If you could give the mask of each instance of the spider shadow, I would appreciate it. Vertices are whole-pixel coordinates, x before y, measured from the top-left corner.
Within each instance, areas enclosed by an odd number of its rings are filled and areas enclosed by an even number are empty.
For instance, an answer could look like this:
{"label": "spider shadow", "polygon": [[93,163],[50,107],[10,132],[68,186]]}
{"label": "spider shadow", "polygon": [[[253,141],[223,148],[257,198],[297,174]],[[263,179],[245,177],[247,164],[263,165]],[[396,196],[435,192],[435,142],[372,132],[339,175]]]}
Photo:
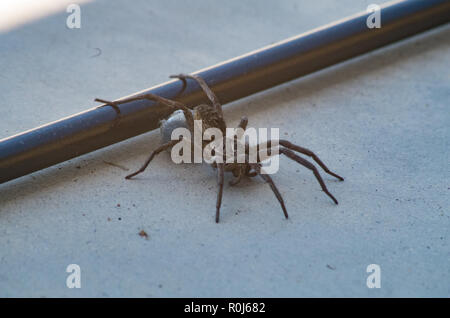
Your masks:
{"label": "spider shadow", "polygon": [[[377,50],[281,85],[269,90],[239,100],[224,108],[225,116],[229,126],[236,126],[241,116],[248,115],[250,123],[255,114],[262,115],[264,119],[256,122],[269,125],[269,121],[276,105],[276,112],[286,112],[290,101],[307,98],[320,94],[321,91],[337,86],[341,83],[351,81],[357,81],[360,77],[380,72],[386,68],[401,65],[427,52],[439,49],[447,45],[450,37],[450,27],[446,25],[381,49]],[[144,157],[159,145],[160,141],[158,129],[83,156],[79,157],[0,185],[0,206],[25,196],[31,196],[43,190],[51,191],[61,184],[69,182],[76,177],[80,179],[95,176],[95,172],[106,172],[106,169],[115,169],[121,179],[128,173],[113,167],[103,161],[113,162],[127,167],[132,171],[142,163]],[[181,172],[187,170],[181,165],[174,165],[173,169],[177,169]],[[237,189],[250,182],[245,180],[242,184],[232,188]],[[201,167],[195,167],[197,173],[205,170]],[[212,179],[215,173],[207,173]],[[83,169],[78,168],[83,165]]]}

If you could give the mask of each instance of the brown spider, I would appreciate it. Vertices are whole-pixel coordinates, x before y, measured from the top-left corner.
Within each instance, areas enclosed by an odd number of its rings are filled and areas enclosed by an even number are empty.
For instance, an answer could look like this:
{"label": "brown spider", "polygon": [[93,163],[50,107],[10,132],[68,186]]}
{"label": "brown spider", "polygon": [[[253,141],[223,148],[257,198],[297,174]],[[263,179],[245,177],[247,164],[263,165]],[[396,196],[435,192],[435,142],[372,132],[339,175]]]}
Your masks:
{"label": "brown spider", "polygon": [[[95,100],[101,102],[113,107],[120,116],[120,109],[118,105],[138,100],[150,100],[158,102],[171,108],[175,111],[181,110],[183,112],[188,129],[193,133],[194,127],[194,120],[202,120],[203,126],[203,132],[208,128],[212,127],[220,129],[225,137],[227,127],[223,116],[222,107],[217,97],[202,78],[197,75],[188,75],[180,74],[169,77],[181,79],[185,86],[187,79],[193,79],[199,84],[211,102],[211,105],[205,104],[194,107],[192,112],[188,107],[181,103],[176,101],[167,99],[153,94],[147,94],[135,97],[128,98],[113,102],[100,99]],[[217,223],[219,222],[220,210],[222,198],[224,179],[224,171],[233,172],[235,179],[229,182],[232,186],[238,184],[243,176],[253,177],[260,175],[265,182],[269,184],[280,204],[287,220],[288,214],[282,197],[270,175],[261,173],[262,164],[261,166],[259,155],[256,163],[249,163],[247,155],[247,160],[243,163],[221,163],[213,162],[212,166],[218,170],[218,191],[216,205],[216,215],[215,219]],[[279,140],[279,153],[284,155],[311,170],[314,174],[324,192],[337,204],[339,203],[335,198],[328,190],[316,167],[307,160],[294,153],[295,151],[311,157],[324,171],[342,181],[345,179],[330,171],[324,163],[311,151],[307,149],[293,144],[286,140]],[[179,140],[171,140],[164,143],[151,153],[149,157],[139,170],[125,177],[130,179],[145,170],[155,156],[165,150],[169,149],[179,142]],[[248,119],[243,116],[238,127],[246,130]],[[270,147],[270,141],[268,141],[266,146]],[[248,144],[246,144],[245,150],[248,151]]]}

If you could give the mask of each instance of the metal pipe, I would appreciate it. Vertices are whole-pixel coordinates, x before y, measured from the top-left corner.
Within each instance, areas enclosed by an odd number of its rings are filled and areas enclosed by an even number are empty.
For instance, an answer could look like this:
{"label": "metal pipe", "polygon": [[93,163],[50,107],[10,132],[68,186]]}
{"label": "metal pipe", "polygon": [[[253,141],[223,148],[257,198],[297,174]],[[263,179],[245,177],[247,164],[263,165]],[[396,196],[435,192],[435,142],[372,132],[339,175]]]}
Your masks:
{"label": "metal pipe", "polygon": [[[368,29],[366,22],[371,13],[363,12],[350,17],[282,41],[278,43],[196,72],[206,80],[218,96],[222,103],[230,102],[324,68],[450,21],[450,0],[408,0],[390,2],[381,6],[381,29]],[[0,183],[8,181],[81,155],[157,128],[160,120],[169,115],[171,111],[165,107],[149,101],[137,101],[121,105],[122,117],[118,125],[111,129],[117,114],[112,107],[93,108],[83,112],[7,138],[0,140]],[[191,80],[183,91],[182,81],[173,80],[132,95],[149,92],[168,98],[179,100],[191,107],[207,101],[197,85]]]}

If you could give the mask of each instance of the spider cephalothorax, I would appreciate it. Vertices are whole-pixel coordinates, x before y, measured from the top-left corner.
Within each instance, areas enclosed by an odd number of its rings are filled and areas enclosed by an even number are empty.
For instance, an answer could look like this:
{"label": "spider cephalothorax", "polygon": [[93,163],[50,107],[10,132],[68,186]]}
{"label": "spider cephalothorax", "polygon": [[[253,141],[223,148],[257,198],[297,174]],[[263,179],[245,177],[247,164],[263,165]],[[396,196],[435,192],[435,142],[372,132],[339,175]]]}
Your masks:
{"label": "spider cephalothorax", "polygon": [[[226,124],[223,117],[222,107],[217,97],[202,78],[197,75],[187,75],[181,74],[170,77],[180,79],[186,84],[187,79],[192,79],[196,81],[207,95],[211,104],[204,104],[194,107],[193,111],[183,104],[177,101],[171,100],[152,94],[147,94],[135,97],[128,98],[113,102],[97,99],[95,100],[111,106],[120,114],[120,109],[118,105],[137,100],[141,100],[145,99],[159,102],[177,111],[182,111],[184,115],[184,121],[180,126],[188,128],[192,134],[194,130],[194,120],[201,120],[203,133],[207,128],[218,128],[226,137]],[[243,176],[252,177],[259,175],[265,182],[269,184],[280,204],[286,218],[288,218],[287,211],[282,197],[269,174],[264,174],[262,171],[261,159],[258,154],[256,162],[249,161],[249,146],[247,142],[245,145],[245,160],[241,163],[236,162],[228,163],[224,160],[220,162],[214,161],[211,165],[218,170],[218,183],[219,187],[217,196],[216,209],[216,222],[219,222],[220,210],[222,198],[225,171],[232,173],[235,179],[230,182],[230,185],[237,185]],[[293,144],[286,140],[278,140],[278,152],[311,170],[314,174],[324,192],[337,204],[339,203],[328,190],[317,169],[312,163],[297,154],[300,153],[310,157],[327,173],[342,181],[345,179],[330,171],[322,161],[311,151],[307,149]],[[144,171],[155,156],[161,152],[171,148],[181,140],[166,140],[163,144],[153,151],[142,167],[135,172],[125,177],[129,179]],[[238,127],[246,130],[248,121],[247,118],[243,116]],[[269,150],[272,141],[268,141],[266,146]],[[235,146],[234,148],[236,152],[237,139],[234,140]],[[202,143],[204,148],[206,143]],[[225,147],[223,152],[225,155]]]}
{"label": "spider cephalothorax", "polygon": [[202,104],[198,106],[194,107],[193,114],[194,120],[201,120],[202,122],[203,133],[206,129],[211,128],[219,128],[224,136],[226,132],[226,124],[223,118],[221,113],[211,105]]}

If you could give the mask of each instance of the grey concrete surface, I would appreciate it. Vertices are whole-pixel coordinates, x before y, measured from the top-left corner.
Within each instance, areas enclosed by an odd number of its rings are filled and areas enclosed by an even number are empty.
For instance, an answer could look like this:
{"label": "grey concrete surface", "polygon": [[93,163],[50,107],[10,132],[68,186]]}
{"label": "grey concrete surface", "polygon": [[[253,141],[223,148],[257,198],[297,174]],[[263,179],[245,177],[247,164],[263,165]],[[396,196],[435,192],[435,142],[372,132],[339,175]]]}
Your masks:
{"label": "grey concrete surface", "polygon": [[[229,125],[237,125],[240,117],[247,114],[253,127],[279,127],[281,136],[315,151],[331,169],[347,178],[341,183],[322,173],[330,190],[341,202],[337,207],[324,195],[311,172],[284,158],[274,179],[284,197],[291,218],[287,221],[268,186],[257,179],[245,181],[236,187],[225,186],[221,223],[214,224],[216,181],[214,171],[208,166],[172,164],[167,153],[155,158],[147,172],[132,182],[124,179],[127,172],[109,162],[133,171],[160,142],[157,130],[4,184],[0,185],[0,297],[80,297],[136,296],[141,297],[259,297],[341,296],[346,297],[446,297],[450,296],[450,251],[449,168],[450,27],[446,26],[234,103],[224,109]],[[365,9],[373,1],[343,0],[225,1],[112,1],[100,0],[82,6],[82,28],[75,31],[65,27],[66,13],[60,13],[0,35],[0,139],[94,106],[93,98],[115,99],[165,81],[171,73],[191,72]],[[81,289],[66,288],[66,266],[77,263],[81,268]],[[368,264],[381,265],[381,289],[369,289],[366,285]],[[148,232],[148,240],[138,235],[140,230]]]}

